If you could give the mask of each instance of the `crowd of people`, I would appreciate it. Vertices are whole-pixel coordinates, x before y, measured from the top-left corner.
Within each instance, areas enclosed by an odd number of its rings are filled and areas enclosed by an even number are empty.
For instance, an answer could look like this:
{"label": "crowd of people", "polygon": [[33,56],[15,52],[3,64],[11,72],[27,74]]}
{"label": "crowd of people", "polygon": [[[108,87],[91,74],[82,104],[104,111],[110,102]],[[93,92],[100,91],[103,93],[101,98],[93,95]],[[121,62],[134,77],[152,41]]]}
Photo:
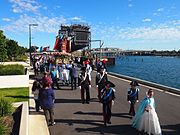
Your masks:
{"label": "crowd of people", "polygon": [[[54,65],[51,63],[45,68],[44,72],[44,76],[38,81],[34,81],[32,89],[36,105],[35,107],[37,112],[41,108],[43,109],[47,122],[50,126],[55,124],[54,119],[54,107],[55,95],[54,93],[55,85],[58,90],[60,88],[59,81],[61,81],[64,86],[71,84],[71,88],[72,90],[77,88],[78,85],[81,93],[81,104],[90,104],[90,93],[91,85],[92,81],[96,81],[95,82],[97,89],[97,98],[100,103],[102,103],[102,111],[104,126],[107,126],[107,124],[111,124],[111,117],[112,113],[111,110],[114,103],[115,97],[115,86],[108,78],[106,66],[104,62],[99,62],[96,66],[97,72],[95,80],[91,78],[92,67],[87,60],[82,64],[79,72],[79,69],[71,59],[68,64],[62,63],[63,64]],[[153,97],[154,92],[151,88],[147,93],[145,98],[141,102],[136,113],[135,106],[136,102],[140,102],[138,97],[140,90],[138,87],[139,85],[137,81],[133,80],[130,84],[130,88],[128,88],[127,93],[127,100],[130,104],[129,115],[132,116],[132,122],[133,120],[132,127],[133,127],[140,131],[143,131],[150,135],[162,135],[161,130],[158,118],[155,109],[155,101]],[[35,61],[34,68],[35,73],[37,76],[37,72],[36,66],[39,61]],[[50,117],[50,125],[48,118],[48,112]]]}

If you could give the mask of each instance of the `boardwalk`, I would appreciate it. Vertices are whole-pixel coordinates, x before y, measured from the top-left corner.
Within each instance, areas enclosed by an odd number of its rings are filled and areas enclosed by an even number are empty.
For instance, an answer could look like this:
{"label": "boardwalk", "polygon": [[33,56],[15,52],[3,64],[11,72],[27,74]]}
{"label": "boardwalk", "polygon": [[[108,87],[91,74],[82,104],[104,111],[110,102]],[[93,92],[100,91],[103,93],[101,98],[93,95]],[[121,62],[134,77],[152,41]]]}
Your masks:
{"label": "boardwalk", "polygon": [[[127,113],[129,108],[129,105],[126,99],[127,86],[128,87],[130,82],[109,75],[109,80],[115,83],[116,87],[115,86],[116,92],[116,98],[115,103],[112,110],[113,114],[112,115],[112,121],[111,119],[112,124],[105,128],[103,127],[102,114],[102,107],[100,103],[96,100],[97,95],[97,91],[95,87],[95,73],[93,73],[92,79],[91,100],[90,104],[81,104],[80,97],[80,90],[78,89],[73,91],[66,87],[59,90],[55,90],[56,99],[55,104],[55,116],[56,126],[50,126],[49,128],[51,135],[97,135],[101,134],[108,135],[138,135],[142,134],[131,128],[131,124],[132,120],[130,118]],[[162,127],[163,135],[180,135],[180,97],[178,96],[169,94],[158,90],[159,91],[155,91],[155,97],[157,108],[157,113],[159,117],[161,126]],[[141,85],[140,88],[141,89],[140,94],[140,100],[142,100],[148,88]]]}

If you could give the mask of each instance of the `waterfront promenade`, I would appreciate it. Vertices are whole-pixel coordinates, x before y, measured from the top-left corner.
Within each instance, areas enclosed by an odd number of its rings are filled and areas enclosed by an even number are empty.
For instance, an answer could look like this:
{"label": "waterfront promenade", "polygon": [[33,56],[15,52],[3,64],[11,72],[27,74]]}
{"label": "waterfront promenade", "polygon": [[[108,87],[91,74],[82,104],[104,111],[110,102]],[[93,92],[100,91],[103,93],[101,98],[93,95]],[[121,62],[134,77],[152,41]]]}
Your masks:
{"label": "waterfront promenade", "polygon": [[[91,96],[91,100],[90,104],[81,104],[80,95],[80,91],[78,87],[77,90],[70,90],[70,87],[63,87],[59,90],[55,90],[55,94],[56,98],[55,103],[55,119],[56,125],[49,127],[50,134],[53,135],[97,135],[101,134],[108,135],[138,135],[142,134],[131,128],[131,124],[132,120],[128,114],[129,104],[127,101],[127,89],[129,86],[129,81],[125,80],[109,75],[108,76],[109,80],[113,82],[116,86],[116,96],[115,103],[112,110],[112,118],[111,120],[112,124],[107,127],[103,126],[102,108],[101,104],[97,100],[97,91],[95,85],[95,71],[92,74],[92,87],[90,92]],[[155,91],[156,109],[160,122],[163,133],[163,135],[180,135],[180,96],[178,95],[167,93],[162,90],[154,89]],[[140,84],[140,94],[139,99],[140,101],[144,98],[145,94],[149,87]],[[140,104],[137,102],[136,107]]]}

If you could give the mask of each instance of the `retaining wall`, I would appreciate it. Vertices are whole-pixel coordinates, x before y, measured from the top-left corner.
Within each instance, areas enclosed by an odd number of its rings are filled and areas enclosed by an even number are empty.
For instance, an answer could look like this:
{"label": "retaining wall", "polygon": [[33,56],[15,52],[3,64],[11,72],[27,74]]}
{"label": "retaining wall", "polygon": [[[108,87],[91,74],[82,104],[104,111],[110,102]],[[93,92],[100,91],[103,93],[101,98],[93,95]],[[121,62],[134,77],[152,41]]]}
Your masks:
{"label": "retaining wall", "polygon": [[131,80],[129,81],[133,80],[137,80],[139,84],[140,82],[141,84],[156,88],[161,89],[165,91],[171,92],[172,93],[179,94],[180,96],[180,90],[175,88],[170,87],[155,83],[147,81],[132,77],[119,74],[111,72],[109,72],[107,73],[113,76],[114,76],[128,80]]}
{"label": "retaining wall", "polygon": [[28,135],[29,123],[28,125],[29,121],[29,118],[28,120],[29,116],[29,109],[28,102],[16,102],[18,103],[13,103],[13,106],[16,107],[22,106],[21,114],[20,123],[19,131],[19,135]]}
{"label": "retaining wall", "polygon": [[29,74],[25,75],[14,75],[0,76],[0,88],[8,88],[23,87],[29,87]]}

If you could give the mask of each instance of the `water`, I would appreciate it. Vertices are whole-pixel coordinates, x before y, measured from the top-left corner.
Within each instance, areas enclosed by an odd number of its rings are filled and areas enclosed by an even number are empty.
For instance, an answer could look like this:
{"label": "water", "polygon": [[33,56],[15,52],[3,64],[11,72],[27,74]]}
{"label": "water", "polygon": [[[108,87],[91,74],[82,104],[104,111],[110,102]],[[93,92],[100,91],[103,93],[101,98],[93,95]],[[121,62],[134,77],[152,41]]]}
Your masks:
{"label": "water", "polygon": [[108,71],[118,73],[120,74],[129,76],[145,80],[172,87],[179,89],[180,89],[180,57],[168,57],[148,56],[121,56],[123,57],[116,58],[116,65],[114,66],[110,66],[108,67]]}

